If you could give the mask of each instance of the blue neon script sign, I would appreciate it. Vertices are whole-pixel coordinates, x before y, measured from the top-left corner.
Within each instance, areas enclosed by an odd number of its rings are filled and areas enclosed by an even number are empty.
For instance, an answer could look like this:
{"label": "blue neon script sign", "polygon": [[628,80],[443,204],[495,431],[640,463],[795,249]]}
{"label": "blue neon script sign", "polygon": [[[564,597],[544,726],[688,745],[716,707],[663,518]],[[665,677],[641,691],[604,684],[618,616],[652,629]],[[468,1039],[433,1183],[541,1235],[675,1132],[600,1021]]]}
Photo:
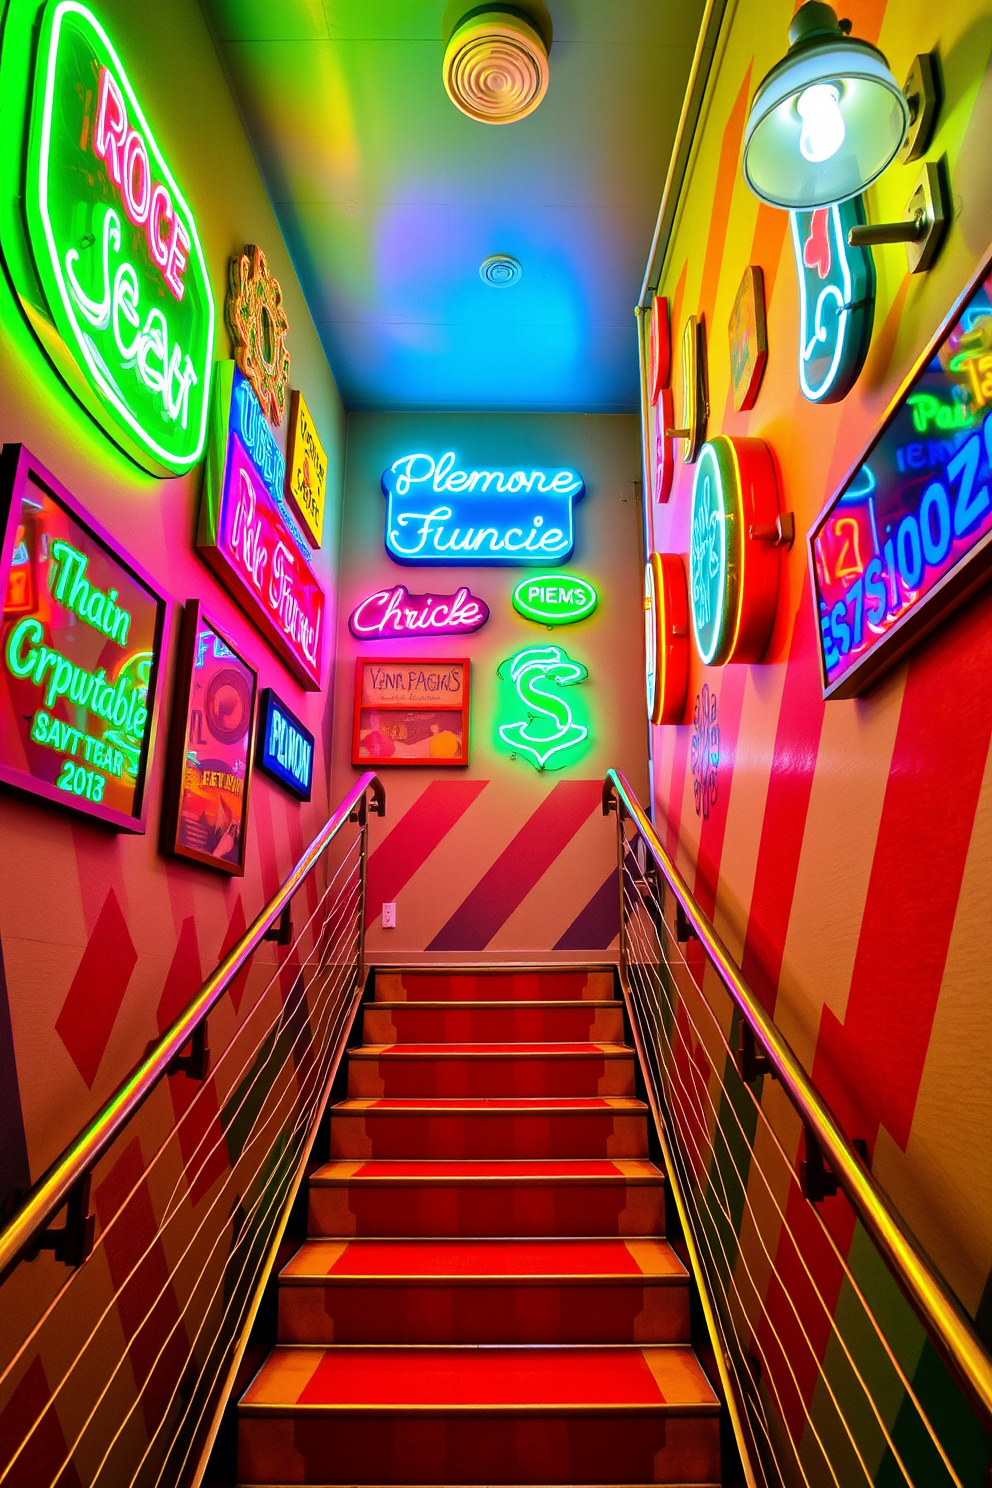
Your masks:
{"label": "blue neon script sign", "polygon": [[402,564],[544,565],[567,562],[574,548],[573,504],[584,495],[584,479],[571,468],[458,469],[455,453],[449,451],[436,458],[423,452],[400,456],[383,474],[381,483],[387,502],[385,547],[393,559]]}
{"label": "blue neon script sign", "polygon": [[271,689],[265,689],[262,694],[261,707],[261,747],[258,762],[263,770],[301,800],[309,801],[311,797],[314,753],[314,736],[279,699]]}

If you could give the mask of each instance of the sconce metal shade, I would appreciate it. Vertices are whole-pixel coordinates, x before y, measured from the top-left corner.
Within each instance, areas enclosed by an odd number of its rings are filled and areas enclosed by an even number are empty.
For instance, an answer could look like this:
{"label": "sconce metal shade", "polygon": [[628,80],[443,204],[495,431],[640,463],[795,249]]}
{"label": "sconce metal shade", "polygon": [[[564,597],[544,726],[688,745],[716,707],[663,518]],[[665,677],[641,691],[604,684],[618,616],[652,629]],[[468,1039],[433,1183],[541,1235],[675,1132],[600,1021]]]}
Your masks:
{"label": "sconce metal shade", "polygon": [[763,202],[788,210],[812,209],[845,200],[864,191],[891,163],[903,143],[910,120],[910,108],[882,53],[871,44],[848,35],[850,22],[838,21],[832,7],[818,0],[809,0],[796,14],[789,29],[790,51],[761,81],[751,106],[745,133],[743,169],[748,186]]}

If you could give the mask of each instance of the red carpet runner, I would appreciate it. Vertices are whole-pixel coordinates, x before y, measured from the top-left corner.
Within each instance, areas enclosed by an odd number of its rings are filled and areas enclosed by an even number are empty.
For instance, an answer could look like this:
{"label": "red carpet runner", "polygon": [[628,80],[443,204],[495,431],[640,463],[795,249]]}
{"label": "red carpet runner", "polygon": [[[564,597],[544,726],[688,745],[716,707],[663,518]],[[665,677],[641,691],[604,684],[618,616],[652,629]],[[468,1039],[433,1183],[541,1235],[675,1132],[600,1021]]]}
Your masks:
{"label": "red carpet runner", "polygon": [[365,1045],[350,1052],[349,1097],[330,1112],[332,1160],[310,1180],[310,1237],[280,1274],[279,1341],[240,1404],[239,1477],[243,1484],[622,1484],[717,1485],[720,1480],[717,1401],[689,1345],[688,1277],[664,1240],[663,1175],[648,1158],[648,1109],[634,1097],[634,1053],[623,1044],[622,1010],[609,972],[567,969],[536,972],[380,972],[364,1024]]}

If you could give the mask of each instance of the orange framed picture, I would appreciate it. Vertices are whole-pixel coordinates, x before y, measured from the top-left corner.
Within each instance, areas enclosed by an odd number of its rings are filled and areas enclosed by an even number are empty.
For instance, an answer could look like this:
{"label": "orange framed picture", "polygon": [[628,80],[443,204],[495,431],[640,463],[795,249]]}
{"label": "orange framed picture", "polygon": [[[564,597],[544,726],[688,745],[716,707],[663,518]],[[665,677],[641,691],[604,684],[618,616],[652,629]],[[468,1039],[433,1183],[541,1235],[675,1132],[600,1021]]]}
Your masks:
{"label": "orange framed picture", "polygon": [[357,660],[352,764],[363,766],[465,767],[469,760],[470,660],[464,659],[361,658]]}

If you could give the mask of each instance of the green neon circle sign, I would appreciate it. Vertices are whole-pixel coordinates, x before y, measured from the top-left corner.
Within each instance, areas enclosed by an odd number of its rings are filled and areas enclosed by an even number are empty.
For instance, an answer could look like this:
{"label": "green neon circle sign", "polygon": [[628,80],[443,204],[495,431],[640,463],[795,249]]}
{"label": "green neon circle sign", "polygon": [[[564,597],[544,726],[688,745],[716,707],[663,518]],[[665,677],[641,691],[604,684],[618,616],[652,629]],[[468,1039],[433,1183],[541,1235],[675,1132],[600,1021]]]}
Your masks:
{"label": "green neon circle sign", "polygon": [[63,345],[43,337],[43,344],[75,395],[129,455],[155,474],[186,471],[201,457],[206,439],[216,311],[194,218],[156,142],[116,50],[100,23],[79,0],[54,0],[43,11],[31,96],[25,198],[28,242],[48,311]]}
{"label": "green neon circle sign", "polygon": [[732,449],[726,440],[719,439],[705,443],[696,462],[691,502],[690,537],[690,608],[694,639],[698,653],[704,664],[723,664],[732,649],[736,616],[736,582],[740,567],[740,524],[737,495],[738,481]]}
{"label": "green neon circle sign", "polygon": [[516,586],[512,594],[512,606],[527,619],[549,626],[557,626],[575,623],[593,613],[598,604],[598,593],[589,581],[572,574],[556,573],[529,575]]}

